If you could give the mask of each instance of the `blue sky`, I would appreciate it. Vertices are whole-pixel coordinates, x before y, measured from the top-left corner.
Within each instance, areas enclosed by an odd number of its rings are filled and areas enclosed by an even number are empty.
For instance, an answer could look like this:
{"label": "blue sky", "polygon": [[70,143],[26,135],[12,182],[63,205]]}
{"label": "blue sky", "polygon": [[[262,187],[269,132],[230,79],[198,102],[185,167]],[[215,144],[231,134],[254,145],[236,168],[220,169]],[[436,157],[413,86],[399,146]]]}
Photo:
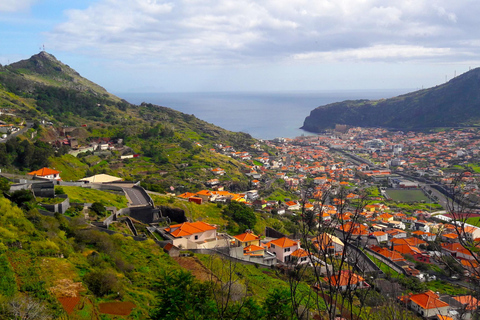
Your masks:
{"label": "blue sky", "polygon": [[166,0],[1,0],[0,5],[0,64],[6,64],[30,57],[44,45],[47,51],[76,70],[82,75],[114,92],[243,91],[303,91],[386,89],[414,89],[433,86],[480,65],[480,39],[476,36],[480,26],[480,2],[472,0],[262,0]]}

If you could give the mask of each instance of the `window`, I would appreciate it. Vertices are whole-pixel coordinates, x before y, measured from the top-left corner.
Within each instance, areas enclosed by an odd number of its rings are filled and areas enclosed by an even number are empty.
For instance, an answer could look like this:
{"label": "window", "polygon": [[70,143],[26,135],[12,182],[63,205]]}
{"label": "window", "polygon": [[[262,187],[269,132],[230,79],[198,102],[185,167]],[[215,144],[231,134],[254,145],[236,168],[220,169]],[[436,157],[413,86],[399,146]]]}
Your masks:
{"label": "window", "polygon": [[271,248],[274,249],[275,249],[275,245],[273,244],[271,244]]}
{"label": "window", "polygon": [[286,248],[285,247],[284,252],[290,252],[290,248]]}
{"label": "window", "polygon": [[198,240],[198,235],[195,235],[195,240]]}

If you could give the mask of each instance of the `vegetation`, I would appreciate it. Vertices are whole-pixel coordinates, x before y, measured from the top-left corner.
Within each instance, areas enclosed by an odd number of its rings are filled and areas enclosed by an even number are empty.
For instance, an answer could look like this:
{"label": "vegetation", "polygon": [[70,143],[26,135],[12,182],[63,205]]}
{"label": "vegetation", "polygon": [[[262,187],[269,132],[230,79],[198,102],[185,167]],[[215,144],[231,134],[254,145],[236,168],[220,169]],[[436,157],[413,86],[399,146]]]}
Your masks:
{"label": "vegetation", "polygon": [[411,129],[429,129],[435,127],[453,127],[473,125],[479,122],[480,114],[476,107],[480,98],[476,80],[478,76],[480,69],[474,69],[446,83],[432,88],[417,91],[392,98],[372,101],[368,100],[350,100],[321,106],[313,110],[304,122],[303,129],[313,132],[319,132],[336,124],[346,124],[351,126],[396,128],[400,130]]}

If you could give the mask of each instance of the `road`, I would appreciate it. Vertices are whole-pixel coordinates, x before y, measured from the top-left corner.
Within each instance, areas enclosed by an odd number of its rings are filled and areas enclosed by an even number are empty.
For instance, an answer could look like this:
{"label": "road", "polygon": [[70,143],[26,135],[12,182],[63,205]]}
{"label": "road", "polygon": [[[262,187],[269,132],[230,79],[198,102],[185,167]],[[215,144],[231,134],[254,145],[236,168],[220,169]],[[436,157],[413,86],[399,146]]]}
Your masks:
{"label": "road", "polygon": [[150,204],[149,199],[145,197],[143,193],[139,190],[135,188],[123,188],[124,191],[126,195],[130,202],[130,206],[145,206]]}
{"label": "road", "polygon": [[26,132],[28,129],[33,127],[33,122],[27,122],[27,125],[23,128],[20,130],[9,135],[8,135],[6,139],[0,139],[0,143],[5,143],[9,140],[13,138]]}

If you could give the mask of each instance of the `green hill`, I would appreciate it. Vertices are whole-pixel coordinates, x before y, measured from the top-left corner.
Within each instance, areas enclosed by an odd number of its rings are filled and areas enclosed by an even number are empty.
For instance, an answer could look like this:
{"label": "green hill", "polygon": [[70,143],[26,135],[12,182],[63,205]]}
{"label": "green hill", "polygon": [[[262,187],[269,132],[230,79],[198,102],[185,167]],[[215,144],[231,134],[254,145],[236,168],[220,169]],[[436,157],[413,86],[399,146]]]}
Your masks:
{"label": "green hill", "polygon": [[382,127],[402,130],[409,129],[419,130],[440,127],[451,127],[480,125],[480,67],[456,77],[447,83],[431,88],[417,91],[389,99],[375,100],[351,100],[320,106],[313,110],[305,120],[302,129],[313,132],[319,132],[328,128],[333,128],[337,124],[366,127]]}
{"label": "green hill", "polygon": [[[2,116],[0,120],[21,123],[23,119],[41,123],[52,123],[53,126],[36,125],[35,129],[31,129],[18,141],[8,142],[5,151],[12,155],[4,160],[0,155],[0,165],[23,170],[37,170],[38,164],[46,161],[34,161],[27,155],[23,154],[22,140],[27,139],[33,144],[37,141],[42,141],[57,147],[48,153],[50,166],[56,167],[63,172],[65,179],[77,179],[89,174],[102,173],[116,174],[127,179],[144,180],[147,186],[157,186],[152,189],[159,190],[172,186],[181,185],[191,188],[202,188],[204,181],[213,178],[210,168],[223,167],[230,175],[224,178],[244,184],[248,181],[241,172],[242,166],[238,161],[209,151],[216,144],[231,145],[238,151],[261,152],[251,148],[257,141],[247,134],[231,132],[197,118],[168,108],[147,103],[136,106],[109,93],[102,87],[80,76],[75,70],[59,61],[53,56],[44,51],[29,58],[0,68],[0,107],[15,116]],[[79,145],[86,145],[93,141],[122,139],[125,146],[124,151],[113,152],[110,156],[103,154],[101,161],[94,162],[86,156],[73,160],[62,155],[69,150],[61,147],[65,131],[68,126],[68,135],[78,140]],[[118,161],[123,153],[137,153],[142,157],[129,161]],[[0,154],[4,147],[0,143]],[[23,160],[27,156],[27,161]]]}

